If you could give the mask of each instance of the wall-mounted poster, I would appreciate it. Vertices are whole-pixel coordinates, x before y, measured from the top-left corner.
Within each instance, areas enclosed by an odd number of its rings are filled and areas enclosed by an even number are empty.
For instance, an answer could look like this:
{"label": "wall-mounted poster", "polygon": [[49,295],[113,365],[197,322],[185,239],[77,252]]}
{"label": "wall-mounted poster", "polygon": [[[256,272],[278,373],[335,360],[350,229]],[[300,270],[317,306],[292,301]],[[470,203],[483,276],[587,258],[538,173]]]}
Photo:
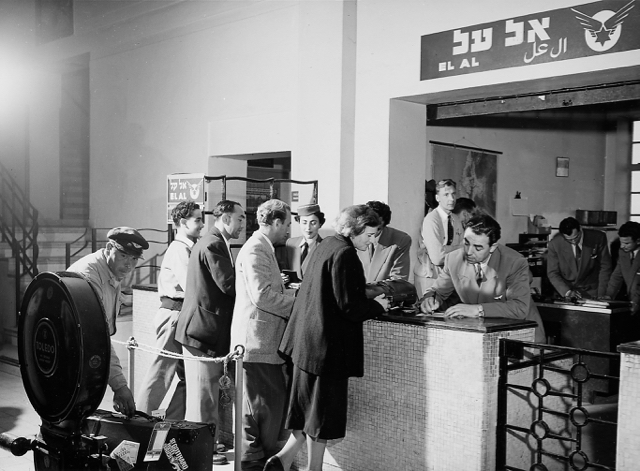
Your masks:
{"label": "wall-mounted poster", "polygon": [[570,159],[567,157],[557,157],[556,160],[556,176],[559,177],[568,177],[569,175],[569,165]]}
{"label": "wall-mounted poster", "polygon": [[444,179],[453,179],[457,185],[457,196],[471,198],[479,208],[494,217],[496,213],[497,178],[497,156],[500,152],[450,144],[431,141],[432,147],[432,171],[433,179],[437,182]]}

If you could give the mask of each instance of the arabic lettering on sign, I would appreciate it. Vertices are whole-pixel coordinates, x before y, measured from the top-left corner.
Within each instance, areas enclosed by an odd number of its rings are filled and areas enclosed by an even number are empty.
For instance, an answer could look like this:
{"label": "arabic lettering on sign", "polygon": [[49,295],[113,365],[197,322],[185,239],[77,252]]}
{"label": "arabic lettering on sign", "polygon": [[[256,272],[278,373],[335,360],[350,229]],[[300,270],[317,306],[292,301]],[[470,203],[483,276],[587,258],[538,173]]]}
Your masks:
{"label": "arabic lettering on sign", "polygon": [[422,45],[421,80],[472,72],[527,65],[593,55],[609,51],[613,52],[640,49],[640,36],[636,32],[640,30],[640,8],[635,8],[636,0],[631,0],[622,6],[622,2],[615,0],[604,0],[595,3],[545,12],[423,36]]}
{"label": "arabic lettering on sign", "polygon": [[558,57],[567,51],[567,38],[559,38],[557,46],[553,46],[549,50],[549,44],[545,43],[540,43],[534,42],[532,47],[531,54],[525,53],[524,56],[523,61],[528,64],[532,62],[536,57],[540,56],[549,52],[550,57],[554,59]]}
{"label": "arabic lettering on sign", "polygon": [[[557,48],[550,50],[547,42],[552,40],[547,30],[550,26],[550,17],[543,18],[517,22],[512,19],[506,21],[504,25],[504,47],[520,46],[524,41],[532,45],[532,52],[524,54],[523,60],[526,64],[530,63],[537,57],[550,51],[550,56],[555,59],[567,49],[567,38],[559,38]],[[453,44],[452,52],[453,56],[490,50],[493,43],[493,28],[485,28],[468,32],[456,29],[453,33]],[[478,67],[480,64],[476,56],[469,58],[463,58],[458,64],[458,68]],[[438,63],[438,71],[456,69],[452,60]]]}

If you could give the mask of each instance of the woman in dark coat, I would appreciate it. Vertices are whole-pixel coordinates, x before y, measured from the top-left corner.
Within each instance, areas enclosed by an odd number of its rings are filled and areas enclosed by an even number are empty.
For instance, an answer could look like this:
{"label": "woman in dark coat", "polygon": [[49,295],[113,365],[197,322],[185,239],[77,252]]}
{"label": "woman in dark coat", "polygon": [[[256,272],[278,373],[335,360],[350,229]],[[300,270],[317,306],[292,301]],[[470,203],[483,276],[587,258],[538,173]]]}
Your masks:
{"label": "woman in dark coat", "polygon": [[285,427],[292,430],[292,434],[282,451],[268,460],[264,471],[288,470],[301,447],[307,442],[309,471],[321,471],[326,440],[343,438],[346,433],[348,377],[363,377],[363,321],[376,317],[388,310],[389,302],[381,296],[375,299],[368,299],[365,294],[365,275],[356,250],[367,250],[382,223],[376,213],[365,205],[356,205],[343,209],[336,223],[336,235],[325,238],[312,255],[280,346],[280,351],[292,360],[293,372],[289,406]]}

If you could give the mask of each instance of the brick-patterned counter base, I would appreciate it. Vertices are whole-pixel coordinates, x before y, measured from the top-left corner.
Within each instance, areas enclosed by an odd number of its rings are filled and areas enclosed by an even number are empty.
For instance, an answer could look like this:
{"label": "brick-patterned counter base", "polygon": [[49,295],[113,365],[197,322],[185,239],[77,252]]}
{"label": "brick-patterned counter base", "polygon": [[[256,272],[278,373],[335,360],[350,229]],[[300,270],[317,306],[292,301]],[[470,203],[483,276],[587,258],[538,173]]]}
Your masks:
{"label": "brick-patterned counter base", "polygon": [[616,466],[617,471],[637,471],[640,467],[640,341],[620,345],[618,349],[621,354],[620,384],[619,397]]}
{"label": "brick-patterned counter base", "polygon": [[[498,356],[498,338],[505,337],[533,342],[534,332],[530,325],[514,324],[515,330],[503,330],[495,332],[449,329],[444,326],[416,325],[369,320],[365,325],[365,377],[350,380],[348,425],[345,439],[335,444],[330,443],[325,454],[324,470],[420,470],[447,471],[495,469],[495,435],[497,408]],[[295,462],[300,470],[306,468],[306,455],[302,451]]]}

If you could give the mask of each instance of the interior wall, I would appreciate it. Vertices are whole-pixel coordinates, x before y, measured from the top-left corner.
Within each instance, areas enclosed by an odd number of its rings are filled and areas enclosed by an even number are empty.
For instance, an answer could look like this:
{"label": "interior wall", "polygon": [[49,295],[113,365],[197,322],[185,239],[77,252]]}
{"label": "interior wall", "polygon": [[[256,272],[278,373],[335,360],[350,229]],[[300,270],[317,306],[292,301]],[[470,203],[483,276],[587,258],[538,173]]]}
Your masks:
{"label": "interior wall", "polygon": [[33,94],[28,88],[30,64],[24,56],[36,39],[31,20],[35,12],[34,0],[3,0],[0,4],[0,160],[16,183],[24,190],[28,190],[30,182],[29,173],[30,164],[28,160],[30,119]]}
{"label": "interior wall", "polygon": [[620,119],[615,122],[615,128],[606,133],[606,149],[604,191],[605,202],[604,209],[617,212],[618,226],[625,222],[629,219],[630,209],[631,175],[632,121],[625,119]]}
{"label": "interior wall", "polygon": [[[572,128],[561,126],[554,128],[547,125],[538,128],[530,125],[525,128],[513,127],[459,127],[427,126],[427,139],[499,151],[498,161],[496,218],[502,227],[502,243],[517,243],[519,233],[527,232],[527,216],[512,216],[510,203],[518,191],[522,197],[528,199],[528,212],[532,215],[543,215],[553,227],[557,227],[563,218],[575,215],[575,209],[604,210],[604,181],[607,132],[603,129],[588,129],[576,123]],[[556,157],[570,157],[569,177],[556,177]],[[424,168],[427,178],[431,178],[431,147],[429,144]],[[481,123],[483,118],[478,116],[477,122]]]}
{"label": "interior wall", "polygon": [[[202,29],[114,53],[102,55],[91,62],[91,85],[92,91],[91,124],[92,182],[91,213],[98,227],[120,224],[155,227],[164,222],[166,199],[164,182],[168,173],[206,172],[210,155],[228,155],[287,150],[291,145],[291,102],[287,98],[295,83],[291,56],[295,48],[295,10],[274,6],[269,10],[261,10],[252,15],[249,6],[235,16]],[[233,174],[235,167],[220,159],[216,174]],[[108,179],[111,185],[97,184]]]}
{"label": "interior wall", "polygon": [[294,126],[296,137],[295,146],[292,150],[292,178],[298,180],[318,180],[318,203],[328,219],[320,234],[331,233],[333,223],[342,208],[354,203],[353,192],[355,175],[354,162],[354,144],[356,48],[355,44],[356,28],[356,2],[348,0],[335,2],[316,1],[310,2],[298,2],[298,37],[296,115]]}
{"label": "interior wall", "polygon": [[[390,130],[389,161],[393,163],[388,166],[389,177],[388,187],[393,190],[388,192],[388,199],[383,188],[373,188],[370,199],[380,200],[388,203],[392,211],[392,219],[390,225],[409,234],[412,238],[411,263],[415,266],[422,222],[424,216],[424,204],[415,204],[424,201],[424,186],[423,171],[427,156],[427,145],[426,106],[399,100],[392,100],[390,104]],[[412,280],[413,271],[409,276]]]}
{"label": "interior wall", "polygon": [[62,87],[60,74],[45,70],[41,70],[35,76],[33,82],[33,92],[30,108],[30,177],[31,181],[30,194],[31,202],[43,218],[58,220],[60,212],[60,121],[61,93]]}

